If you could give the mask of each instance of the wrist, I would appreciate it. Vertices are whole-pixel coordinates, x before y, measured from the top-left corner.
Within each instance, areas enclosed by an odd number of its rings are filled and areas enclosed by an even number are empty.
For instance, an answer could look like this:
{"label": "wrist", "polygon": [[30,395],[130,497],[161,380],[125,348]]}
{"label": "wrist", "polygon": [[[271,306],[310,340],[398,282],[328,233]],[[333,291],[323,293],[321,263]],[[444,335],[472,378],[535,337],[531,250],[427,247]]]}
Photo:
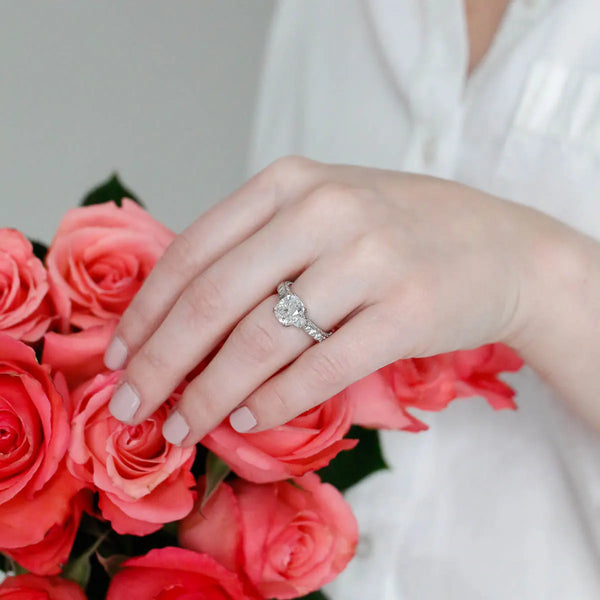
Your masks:
{"label": "wrist", "polygon": [[[575,325],[574,321],[580,320],[584,314],[592,310],[589,286],[591,273],[600,267],[600,246],[598,242],[564,223],[534,209],[524,207],[528,213],[526,221],[529,234],[523,236],[519,257],[519,300],[511,324],[502,340],[519,352],[526,362],[528,356],[532,360],[545,351],[545,340],[567,334],[564,330]],[[600,286],[600,277],[596,283]]]}
{"label": "wrist", "polygon": [[600,407],[597,400],[600,393],[600,380],[597,375],[600,350],[600,242],[558,221],[548,217],[544,222],[543,230],[531,238],[528,255],[524,256],[522,294],[520,300],[520,313],[515,320],[515,326],[503,341],[515,349],[526,363],[586,420],[600,431]]}

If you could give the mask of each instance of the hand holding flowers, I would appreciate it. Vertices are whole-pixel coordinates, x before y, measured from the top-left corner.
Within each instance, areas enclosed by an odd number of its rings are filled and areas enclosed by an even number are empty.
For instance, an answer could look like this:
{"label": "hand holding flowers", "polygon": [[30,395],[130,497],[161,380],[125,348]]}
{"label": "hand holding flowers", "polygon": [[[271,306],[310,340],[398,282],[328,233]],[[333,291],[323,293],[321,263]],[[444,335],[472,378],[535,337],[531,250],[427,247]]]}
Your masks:
{"label": "hand holding flowers", "polygon": [[[172,599],[200,593],[209,598],[294,598],[318,589],[342,571],[354,555],[359,532],[352,511],[339,491],[324,478],[343,454],[363,451],[354,435],[363,427],[420,431],[427,426],[410,413],[411,409],[440,410],[456,398],[480,394],[495,408],[514,408],[513,391],[496,376],[503,370],[517,370],[523,363],[509,347],[494,342],[474,349],[392,361],[322,399],[342,381],[314,390],[311,402],[296,414],[279,414],[268,428],[265,420],[254,434],[236,432],[223,412],[198,443],[173,444],[163,437],[163,427],[171,410],[192,394],[199,379],[215,375],[231,342],[222,336],[196,363],[181,367],[181,379],[144,419],[124,424],[108,411],[113,392],[130,371],[107,371],[101,361],[124,310],[130,317],[155,284],[154,265],[171,264],[182,242],[133,202],[124,199],[121,207],[113,203],[74,209],[64,217],[43,265],[21,233],[0,228],[0,365],[0,548],[7,558],[36,575],[9,577],[0,587],[0,598],[29,589],[43,589],[50,599],[81,598],[84,592],[55,576],[71,576],[97,549],[111,579],[107,599],[121,599],[134,584],[139,598]],[[183,276],[191,263],[203,257],[183,256],[173,272]],[[137,558],[118,558],[135,539]],[[231,398],[231,376],[222,382],[223,398]],[[140,311],[140,318],[151,318],[152,312]],[[178,521],[179,539],[170,524]],[[88,576],[77,576],[84,589]],[[95,561],[93,573],[104,572]]]}

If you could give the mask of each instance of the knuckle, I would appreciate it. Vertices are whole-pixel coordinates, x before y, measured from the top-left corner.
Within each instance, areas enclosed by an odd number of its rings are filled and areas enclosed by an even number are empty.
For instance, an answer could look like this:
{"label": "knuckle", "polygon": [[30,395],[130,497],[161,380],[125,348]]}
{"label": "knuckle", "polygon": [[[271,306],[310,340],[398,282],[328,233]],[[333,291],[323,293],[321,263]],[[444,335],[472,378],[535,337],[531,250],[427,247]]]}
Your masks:
{"label": "knuckle", "polygon": [[281,390],[279,386],[272,384],[261,393],[261,399],[259,405],[267,406],[277,414],[288,416],[290,413],[290,403],[285,394]]}
{"label": "knuckle", "polygon": [[401,255],[398,241],[392,233],[385,229],[380,229],[363,235],[356,240],[354,244],[354,249],[359,259],[371,265],[378,264],[383,264],[387,267],[400,259]]}
{"label": "knuckle", "polygon": [[309,376],[307,380],[312,387],[334,386],[342,381],[346,372],[346,361],[341,357],[336,355],[332,355],[319,351],[317,352],[308,353],[305,359],[307,370]]}
{"label": "knuckle", "polygon": [[312,214],[316,214],[321,215],[337,209],[346,202],[347,199],[354,193],[352,187],[336,182],[327,182],[320,185],[309,193],[301,203],[304,210]]}
{"label": "knuckle", "polygon": [[132,347],[141,342],[140,338],[147,332],[151,331],[155,323],[150,316],[151,312],[138,294],[133,299],[122,316],[115,333],[119,335],[128,345],[131,351]]}
{"label": "knuckle", "polygon": [[169,365],[165,357],[155,350],[147,344],[141,348],[134,364],[131,365],[131,370],[133,370],[137,373],[165,373],[169,372]]}
{"label": "knuckle", "polygon": [[209,394],[205,389],[198,385],[194,387],[188,386],[176,406],[179,411],[183,414],[191,432],[190,437],[198,441],[218,425],[226,415],[224,409],[224,405],[220,397]]}
{"label": "knuckle", "polygon": [[312,170],[317,162],[302,156],[296,155],[288,155],[279,158],[272,162],[265,170],[276,180],[281,180],[290,177],[294,177],[301,176]]}
{"label": "knuckle", "polygon": [[256,174],[254,180],[259,188],[283,190],[288,188],[290,183],[310,176],[318,163],[310,159],[300,156],[290,155],[278,158]]}
{"label": "knuckle", "polygon": [[196,423],[214,423],[223,418],[224,403],[221,395],[211,393],[206,381],[197,381],[193,386],[189,385],[186,389],[179,403],[179,405],[189,418],[190,425],[196,427]]}
{"label": "knuckle", "polygon": [[327,182],[310,192],[303,200],[299,202],[298,209],[303,217],[313,224],[321,221],[351,224],[363,224],[368,208],[363,191],[352,186],[337,182]]}
{"label": "knuckle", "polygon": [[186,306],[187,316],[191,319],[193,323],[201,326],[216,321],[224,309],[225,304],[224,299],[224,295],[217,284],[208,276],[202,273],[190,284],[182,296],[182,300]]}
{"label": "knuckle", "polygon": [[232,334],[232,340],[238,353],[243,356],[249,358],[253,361],[262,362],[266,359],[271,356],[276,347],[276,343],[272,332],[264,325],[255,319],[250,317],[245,317],[237,326]]}
{"label": "knuckle", "polygon": [[179,278],[186,279],[195,272],[198,267],[198,262],[194,246],[194,243],[184,229],[171,243],[166,250],[161,260],[161,264],[168,264],[170,268]]}

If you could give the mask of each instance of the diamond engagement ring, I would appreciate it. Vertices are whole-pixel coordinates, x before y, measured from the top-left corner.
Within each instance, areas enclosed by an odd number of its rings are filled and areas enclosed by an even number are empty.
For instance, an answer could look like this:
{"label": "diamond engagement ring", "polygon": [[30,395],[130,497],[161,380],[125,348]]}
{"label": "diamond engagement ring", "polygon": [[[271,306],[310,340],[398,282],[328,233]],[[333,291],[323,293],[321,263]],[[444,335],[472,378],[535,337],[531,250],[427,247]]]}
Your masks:
{"label": "diamond engagement ring", "polygon": [[280,299],[273,309],[276,317],[280,323],[287,327],[293,325],[302,329],[317,341],[320,342],[324,340],[332,334],[332,332],[325,332],[308,318],[306,309],[301,299],[290,290],[291,281],[284,281],[279,284],[277,289]]}

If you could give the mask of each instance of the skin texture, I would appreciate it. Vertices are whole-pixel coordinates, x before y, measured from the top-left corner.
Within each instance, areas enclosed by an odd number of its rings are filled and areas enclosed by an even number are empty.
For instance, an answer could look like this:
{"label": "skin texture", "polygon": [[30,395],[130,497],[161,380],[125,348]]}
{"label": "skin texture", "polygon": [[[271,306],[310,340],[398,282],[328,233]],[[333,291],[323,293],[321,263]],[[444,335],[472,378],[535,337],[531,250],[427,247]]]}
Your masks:
{"label": "skin texture", "polygon": [[[252,432],[274,427],[321,403],[360,378],[395,360],[471,348],[497,341],[508,343],[593,420],[598,410],[589,401],[599,389],[593,357],[587,363],[587,371],[567,356],[573,345],[600,359],[600,344],[588,340],[588,319],[600,319],[589,290],[600,292],[600,252],[598,243],[539,211],[453,182],[428,177],[344,165],[328,165],[290,156],[272,164],[203,215],[175,239],[135,297],[116,329],[117,343],[128,350],[124,380],[140,401],[131,423],[143,422],[168,396],[181,380],[221,342],[225,342],[203,371],[189,384],[175,409],[174,427],[163,429],[169,440],[186,446],[195,443],[240,405],[248,407],[258,423]],[[286,278],[294,281],[292,288],[306,304],[310,317],[325,330],[335,329],[334,334],[319,344],[297,327],[283,327],[273,316],[276,284]]]}
{"label": "skin texture", "polygon": [[467,26],[467,32],[469,43],[469,52],[468,75],[472,73],[486,54],[490,47],[503,18],[510,0],[465,0],[464,4]]}

